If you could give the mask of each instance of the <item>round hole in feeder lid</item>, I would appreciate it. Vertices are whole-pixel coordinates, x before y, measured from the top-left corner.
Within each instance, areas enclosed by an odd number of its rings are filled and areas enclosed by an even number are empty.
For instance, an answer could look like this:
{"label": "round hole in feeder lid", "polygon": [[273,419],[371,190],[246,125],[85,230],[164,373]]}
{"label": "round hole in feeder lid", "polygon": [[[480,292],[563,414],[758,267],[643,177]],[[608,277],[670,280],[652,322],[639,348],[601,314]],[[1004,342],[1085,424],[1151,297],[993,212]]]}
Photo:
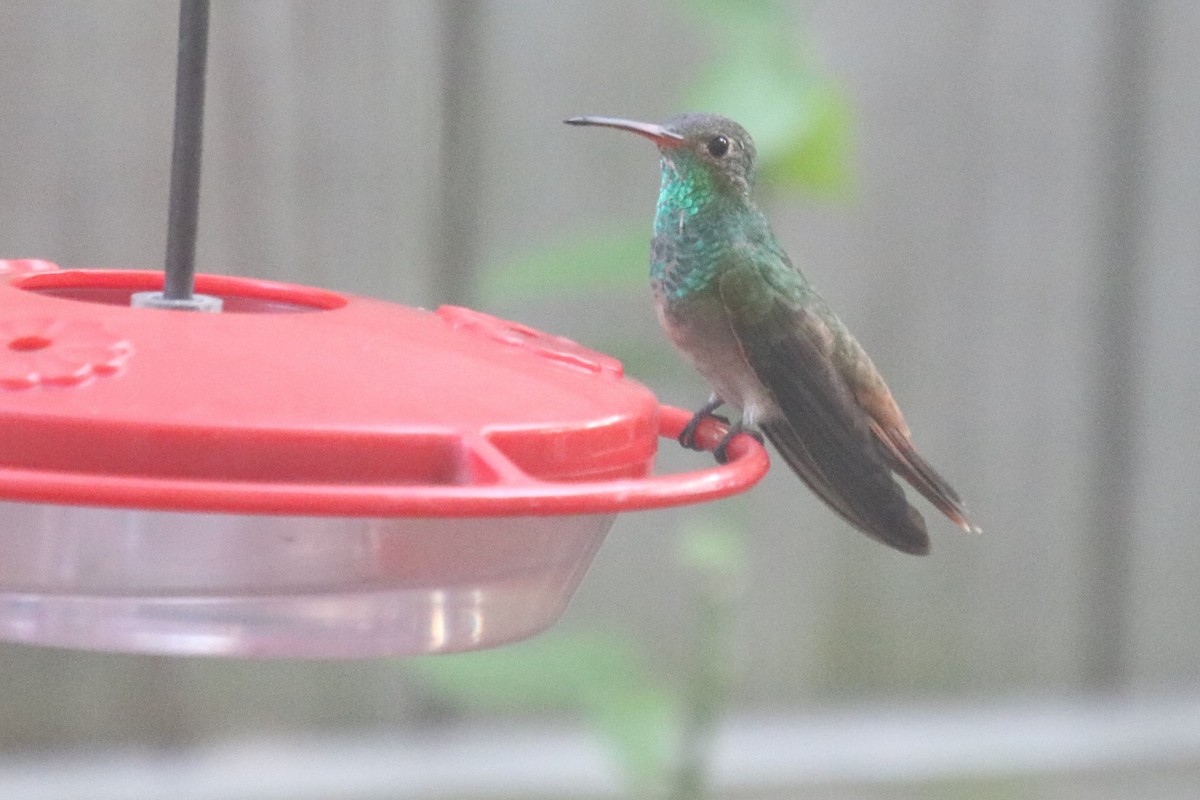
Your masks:
{"label": "round hole in feeder lid", "polygon": [[[623,376],[620,362],[564,339],[463,308],[444,307],[432,312],[300,286],[231,277],[197,275],[196,291],[222,300],[223,313],[199,314],[128,306],[133,294],[162,288],[161,272],[58,269],[44,261],[0,261],[0,434],[0,639],[57,646],[145,652],[272,657],[354,657],[463,650],[494,645],[536,633],[558,618],[618,512],[704,501],[743,491],[760,478],[768,465],[764,449],[748,436],[734,440],[729,464],[671,476],[652,474],[658,436],[676,436],[690,415],[660,405],[647,389]],[[707,422],[698,433],[702,443],[714,447],[721,429]]]}

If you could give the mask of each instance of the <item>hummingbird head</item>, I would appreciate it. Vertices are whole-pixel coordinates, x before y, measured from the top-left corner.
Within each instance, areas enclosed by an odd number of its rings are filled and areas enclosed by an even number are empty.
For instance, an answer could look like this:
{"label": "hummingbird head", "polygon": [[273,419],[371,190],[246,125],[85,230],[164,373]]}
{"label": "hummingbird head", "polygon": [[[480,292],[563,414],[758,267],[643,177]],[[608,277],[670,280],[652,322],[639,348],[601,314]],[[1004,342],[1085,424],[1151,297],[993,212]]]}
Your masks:
{"label": "hummingbird head", "polygon": [[664,163],[664,170],[669,167],[680,179],[695,179],[702,176],[720,194],[748,198],[754,182],[755,149],[752,139],[743,127],[731,119],[708,113],[685,113],[660,125],[606,117],[576,117],[565,120],[566,124],[603,126],[629,131],[648,138],[657,145]]}

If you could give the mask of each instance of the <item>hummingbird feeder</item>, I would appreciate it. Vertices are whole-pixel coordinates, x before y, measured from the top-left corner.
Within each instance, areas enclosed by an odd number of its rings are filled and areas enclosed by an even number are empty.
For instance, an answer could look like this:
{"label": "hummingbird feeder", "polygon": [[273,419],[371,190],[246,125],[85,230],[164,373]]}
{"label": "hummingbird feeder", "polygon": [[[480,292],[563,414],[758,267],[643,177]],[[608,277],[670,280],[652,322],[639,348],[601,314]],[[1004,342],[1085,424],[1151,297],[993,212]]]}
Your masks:
{"label": "hummingbird feeder", "polygon": [[[676,437],[691,414],[660,405],[649,390],[624,376],[620,362],[567,340],[465,308],[445,306],[431,312],[305,286],[192,272],[206,2],[183,3],[167,272],[63,268],[36,259],[0,262],[0,640],[83,649],[278,658],[341,658],[457,651],[498,645],[543,630],[561,614],[618,512],[714,500],[747,489],[767,471],[767,453],[748,435],[731,442],[729,463],[687,473],[655,475],[658,437]],[[721,440],[722,427],[708,419],[696,439],[710,450]]]}

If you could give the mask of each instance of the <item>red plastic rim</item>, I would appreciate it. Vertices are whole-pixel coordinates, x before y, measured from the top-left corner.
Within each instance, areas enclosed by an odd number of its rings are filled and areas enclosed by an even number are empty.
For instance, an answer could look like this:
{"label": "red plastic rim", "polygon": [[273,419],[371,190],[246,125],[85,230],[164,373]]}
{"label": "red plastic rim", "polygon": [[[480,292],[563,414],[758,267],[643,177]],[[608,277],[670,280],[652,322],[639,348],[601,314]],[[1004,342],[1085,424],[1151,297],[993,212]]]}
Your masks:
{"label": "red plastic rim", "polygon": [[[170,510],[322,516],[469,517],[611,513],[710,500],[743,491],[767,470],[766,451],[749,436],[730,444],[731,463],[679,474],[652,475],[659,437],[676,437],[689,418],[687,411],[661,407],[649,389],[624,376],[621,362],[569,340],[469,309],[445,306],[434,312],[306,287],[245,278],[197,275],[196,291],[223,298],[225,314],[198,314],[128,306],[131,294],[161,288],[162,274],[128,270],[60,270],[46,261],[0,261],[0,500]],[[711,449],[723,431],[707,420],[696,438]]]}
{"label": "red plastic rim", "polygon": [[[163,290],[164,274],[153,272],[32,269],[11,279],[10,284],[17,288],[47,296],[128,308],[131,295],[138,292]],[[227,313],[300,312],[339,309],[347,304],[346,298],[334,292],[315,288],[265,280],[201,274],[196,276],[196,293],[221,297],[224,302],[223,312]]]}
{"label": "red plastic rim", "polygon": [[[301,484],[207,480],[173,480],[76,473],[48,474],[42,471],[0,469],[0,483],[6,500],[59,503],[67,496],[70,504],[234,513],[388,517],[392,516],[455,517],[553,515],[584,513],[613,513],[690,504],[726,497],[747,490],[765,475],[770,462],[763,446],[745,434],[729,443],[729,463],[683,473],[601,481],[542,481],[523,472],[499,450],[480,441],[471,446],[471,456],[481,460],[493,471],[494,480],[466,485],[383,485]],[[662,405],[659,412],[659,436],[675,439],[692,415],[687,411]],[[697,430],[697,442],[707,450],[715,448],[726,429],[714,420],[706,420]]]}

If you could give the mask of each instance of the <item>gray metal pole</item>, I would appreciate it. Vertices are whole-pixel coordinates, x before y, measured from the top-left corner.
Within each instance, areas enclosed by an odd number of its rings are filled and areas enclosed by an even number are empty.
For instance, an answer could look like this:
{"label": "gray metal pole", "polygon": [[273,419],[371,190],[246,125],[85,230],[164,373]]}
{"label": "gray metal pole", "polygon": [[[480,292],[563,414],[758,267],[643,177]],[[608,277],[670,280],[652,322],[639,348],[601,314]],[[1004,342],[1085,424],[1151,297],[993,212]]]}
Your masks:
{"label": "gray metal pole", "polygon": [[222,305],[219,298],[194,295],[195,250],[198,220],[209,9],[209,0],[181,0],[173,140],[164,291],[137,293],[132,299],[132,305],[183,310],[219,311]]}

